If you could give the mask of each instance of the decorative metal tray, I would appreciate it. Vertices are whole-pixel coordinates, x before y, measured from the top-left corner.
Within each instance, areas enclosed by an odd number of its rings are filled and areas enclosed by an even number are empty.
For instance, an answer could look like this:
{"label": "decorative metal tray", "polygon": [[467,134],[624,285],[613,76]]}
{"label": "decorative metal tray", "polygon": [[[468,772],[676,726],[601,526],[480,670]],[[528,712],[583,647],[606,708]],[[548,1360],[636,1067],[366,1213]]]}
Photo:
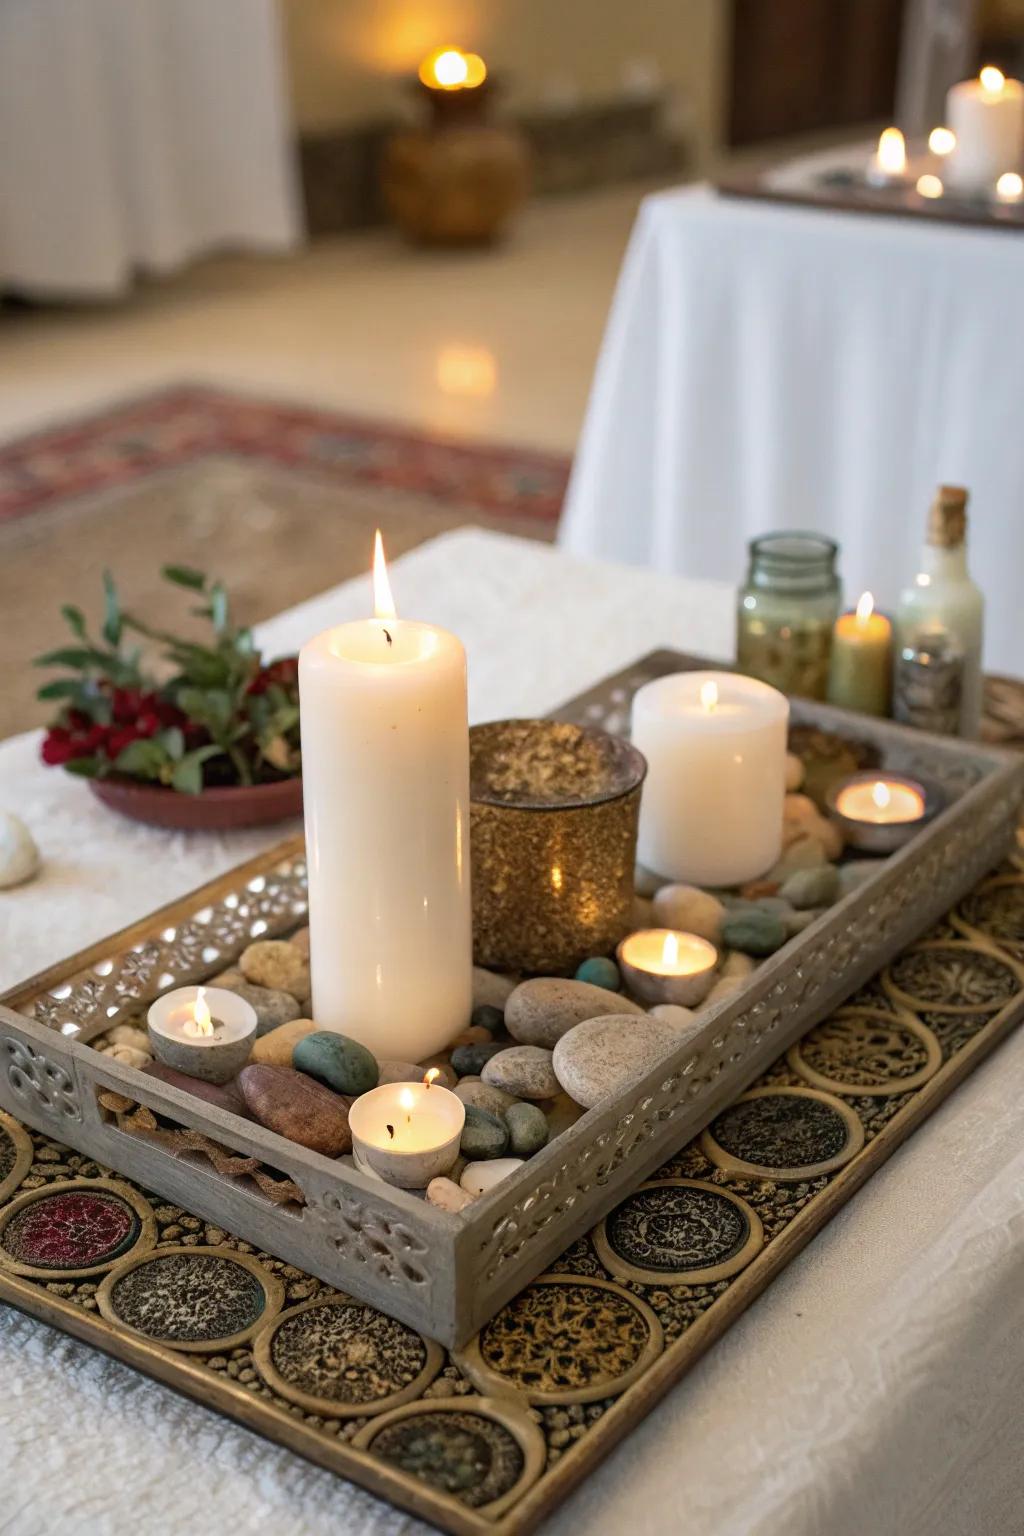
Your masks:
{"label": "decorative metal tray", "polygon": [[[209,977],[233,961],[252,938],[287,934],[306,914],[302,839],[292,839],[182,900],[22,984],[0,1004],[0,1104],[25,1122],[450,1346],[461,1345],[535,1276],[749,1085],[770,1062],[941,915],[1003,856],[1011,842],[1024,792],[1024,761],[994,749],[928,736],[891,724],[796,700],[792,718],[873,743],[887,769],[922,775],[944,787],[948,807],[869,879],[759,967],[742,990],[710,1011],[702,1027],[617,1097],[595,1107],[517,1172],[458,1216],[440,1211],[414,1194],[387,1186],[93,1051],[88,1042],[168,988]],[[632,692],[651,677],[699,663],[673,652],[656,652],[559,711],[560,717],[625,729]],[[112,1091],[197,1134],[187,1151],[128,1129],[100,1099]],[[243,1172],[226,1153],[249,1160]]]}

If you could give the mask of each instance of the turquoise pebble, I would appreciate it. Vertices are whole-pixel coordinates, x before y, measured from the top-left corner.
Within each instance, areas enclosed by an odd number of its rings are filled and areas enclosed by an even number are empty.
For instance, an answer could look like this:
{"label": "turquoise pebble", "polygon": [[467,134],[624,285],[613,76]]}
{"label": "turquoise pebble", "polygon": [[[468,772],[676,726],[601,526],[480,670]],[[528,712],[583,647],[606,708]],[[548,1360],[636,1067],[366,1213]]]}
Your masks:
{"label": "turquoise pebble", "polygon": [[501,1157],[508,1147],[510,1134],[508,1126],[496,1116],[474,1106],[466,1105],[465,1110],[466,1117],[460,1144],[460,1154],[470,1161],[487,1160]]}
{"label": "turquoise pebble", "polygon": [[575,980],[598,986],[613,992],[620,992],[622,983],[618,967],[614,961],[606,957],[594,956],[583,961],[575,972]]}
{"label": "turquoise pebble", "polygon": [[729,913],[722,925],[722,942],[725,947],[735,949],[754,956],[764,956],[774,953],[786,940],[786,929],[782,919],[778,914],[762,910],[753,909],[746,911]]}
{"label": "turquoise pebble", "polygon": [[368,1092],[377,1085],[379,1078],[378,1063],[370,1051],[360,1043],[332,1031],[316,1031],[302,1038],[293,1049],[292,1064],[295,1069],[319,1080],[338,1093],[353,1097]]}
{"label": "turquoise pebble", "polygon": [[519,1103],[508,1106],[504,1113],[504,1118],[509,1131],[509,1149],[512,1155],[523,1158],[531,1157],[547,1143],[549,1132],[548,1122],[544,1113],[537,1105],[529,1103]]}

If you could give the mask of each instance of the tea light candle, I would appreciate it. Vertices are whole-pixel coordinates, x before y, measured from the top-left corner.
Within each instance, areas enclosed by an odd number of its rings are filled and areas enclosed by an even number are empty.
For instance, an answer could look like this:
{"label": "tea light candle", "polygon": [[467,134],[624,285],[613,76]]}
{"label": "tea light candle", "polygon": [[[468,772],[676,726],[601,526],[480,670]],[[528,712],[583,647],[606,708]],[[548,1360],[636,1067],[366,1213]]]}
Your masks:
{"label": "tea light candle", "polygon": [[924,786],[921,782],[904,775],[866,771],[852,775],[833,786],[828,795],[828,805],[834,819],[841,825],[848,845],[866,852],[890,853],[910,839],[925,821],[931,818],[939,807],[937,792]]}
{"label": "tea light candle", "polygon": [[425,1188],[433,1178],[447,1174],[457,1159],[465,1118],[464,1106],[454,1093],[430,1081],[437,1069],[432,1069],[422,1083],[396,1083],[382,1085],[357,1098],[348,1111],[355,1162],[392,1185],[413,1189]]}
{"label": "tea light candle", "polygon": [[736,674],[682,671],[656,680],[639,689],[632,704],[632,742],[648,761],[648,773],[640,808],[638,859],[645,867],[667,878],[705,886],[732,886],[762,875],[781,855],[788,703],[783,695],[763,682]]}
{"label": "tea light candle", "polygon": [[715,946],[697,935],[666,929],[636,931],[620,943],[615,955],[628,991],[639,1000],[650,1004],[671,1003],[689,1007],[702,1002],[714,984],[719,957]]}
{"label": "tea light candle", "polygon": [[869,715],[884,716],[890,712],[892,661],[892,626],[888,618],[874,610],[874,601],[871,592],[864,592],[854,612],[840,615],[834,627],[827,698],[830,703]]}
{"label": "tea light candle", "polygon": [[204,1081],[219,1084],[229,1081],[247,1062],[256,1036],[257,1016],[252,1006],[242,998],[226,989],[191,986],[172,991],[151,1004],[147,1016],[148,1035],[155,1057],[171,1068]]}
{"label": "tea light candle", "polygon": [[947,95],[946,120],[955,137],[955,146],[948,158],[947,178],[951,184],[960,187],[991,187],[1002,173],[1019,167],[1024,139],[1024,88],[1020,81],[1008,78],[995,66],[985,66],[976,80],[963,81],[953,86]]}
{"label": "tea light candle", "polygon": [[881,132],[876,151],[869,165],[866,178],[869,184],[875,186],[888,186],[900,183],[906,178],[907,160],[904,136],[898,127],[888,127]]}

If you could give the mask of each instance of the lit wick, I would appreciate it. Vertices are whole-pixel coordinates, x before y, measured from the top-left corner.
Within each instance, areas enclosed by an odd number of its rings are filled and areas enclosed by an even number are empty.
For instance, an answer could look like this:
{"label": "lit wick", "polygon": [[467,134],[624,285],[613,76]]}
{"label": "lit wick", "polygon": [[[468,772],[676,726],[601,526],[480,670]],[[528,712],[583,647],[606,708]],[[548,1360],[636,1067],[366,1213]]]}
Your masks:
{"label": "lit wick", "polygon": [[183,1032],[191,1037],[208,1037],[214,1034],[214,1025],[209,1008],[205,999],[205,988],[199,987],[193,1007],[193,1014],[191,1018],[184,1021]]}
{"label": "lit wick", "polygon": [[438,1067],[431,1067],[425,1074],[423,1080],[425,1086],[428,1090],[440,1074]]}

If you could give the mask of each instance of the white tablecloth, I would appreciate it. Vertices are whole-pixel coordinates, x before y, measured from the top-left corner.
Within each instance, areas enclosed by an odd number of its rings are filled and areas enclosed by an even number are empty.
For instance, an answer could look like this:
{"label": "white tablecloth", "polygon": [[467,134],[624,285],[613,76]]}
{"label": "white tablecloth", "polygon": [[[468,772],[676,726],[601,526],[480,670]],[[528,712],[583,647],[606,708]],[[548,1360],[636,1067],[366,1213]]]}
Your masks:
{"label": "white tablecloth", "polygon": [[[1010,1536],[1023,1530],[1024,1470],[1019,1443],[1021,1371],[1024,1366],[1024,1034],[1011,1040],[928,1122],[546,1527],[559,1536],[824,1536]],[[425,1526],[32,1320],[0,1308],[0,1528],[6,1536],[163,1536],[229,1530],[235,1535],[412,1536]],[[396,563],[394,582],[399,610],[455,628],[468,643],[473,717],[542,711],[657,644],[673,644],[724,657],[732,638],[730,589],[576,561],[544,546],[468,530],[437,540]],[[48,859],[40,881],[0,897],[3,985],[173,897],[260,847],[273,833],[207,840],[135,829],[93,806],[83,786],[36,763],[37,740],[22,736],[0,746],[0,803],[28,817]],[[361,580],[324,595],[264,626],[264,638],[273,649],[291,648],[322,626],[367,611],[369,584]]]}
{"label": "white tablecloth", "polygon": [[121,290],[138,271],[165,272],[203,253],[226,246],[286,251],[297,242],[300,224],[295,190],[277,0],[2,0],[0,10],[0,286],[39,296],[106,296]]}
{"label": "white tablecloth", "polygon": [[1018,610],[1019,573],[1024,566],[1024,425],[1020,360],[1024,353],[1024,236],[730,200],[699,188],[655,195],[642,206],[608,324],[560,535],[571,552],[736,582],[743,576],[747,539],[768,529],[816,528],[840,539],[847,599],[869,588],[888,607],[914,571],[933,487],[944,480],[971,488],[971,567],[989,602],[986,664],[1015,674],[1024,669]]}

